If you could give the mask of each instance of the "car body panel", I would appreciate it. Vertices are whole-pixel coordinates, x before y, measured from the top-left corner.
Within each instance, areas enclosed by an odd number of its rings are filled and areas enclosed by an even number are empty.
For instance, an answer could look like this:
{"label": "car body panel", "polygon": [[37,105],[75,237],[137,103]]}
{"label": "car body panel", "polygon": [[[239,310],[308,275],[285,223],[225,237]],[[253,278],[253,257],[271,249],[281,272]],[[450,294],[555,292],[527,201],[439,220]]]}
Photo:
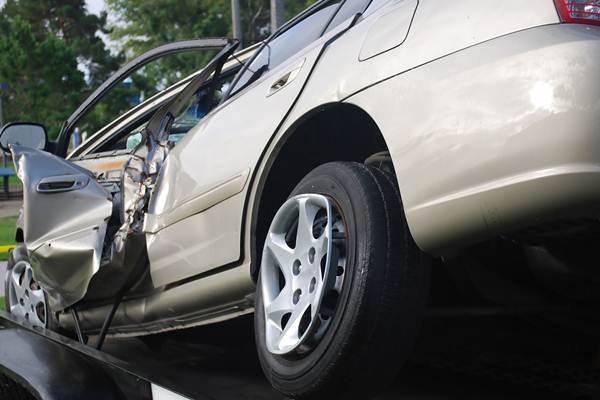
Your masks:
{"label": "car body panel", "polygon": [[[247,298],[255,288],[250,274],[253,207],[260,205],[259,183],[270,171],[269,161],[303,120],[331,105],[348,103],[366,112],[381,131],[392,157],[410,229],[419,247],[433,255],[444,255],[472,242],[580,209],[593,214],[600,198],[598,141],[600,82],[586,77],[599,75],[600,28],[560,24],[553,0],[506,0],[501,2],[413,0],[375,0],[362,18],[350,18],[215,108],[171,150],[162,167],[144,223],[153,289],[147,296],[126,298],[116,314],[112,333],[138,334],[216,321],[251,311],[253,305]],[[123,155],[94,155],[91,141],[75,156],[85,156],[77,162],[101,173],[110,172]],[[109,306],[105,306],[81,311],[84,329],[97,330]],[[402,29],[382,29],[381,23],[399,23]],[[115,125],[97,137],[103,140],[116,131]],[[68,314],[62,314],[60,323],[73,324]],[[120,126],[134,116],[121,117]],[[278,84],[285,75],[295,78]]]}
{"label": "car body panel", "polygon": [[49,296],[51,306],[56,310],[60,310],[74,303],[84,297],[91,279],[100,267],[107,222],[112,213],[113,205],[111,194],[95,180],[90,172],[46,152],[21,146],[12,146],[12,152],[18,175],[23,183],[23,225],[24,239],[35,276]]}
{"label": "car body panel", "polygon": [[419,3],[419,0],[410,0],[406,1],[396,2],[386,13],[377,16],[369,31],[366,35],[359,54],[359,60],[363,61],[381,54],[401,45],[406,39]]}
{"label": "car body panel", "polygon": [[[218,55],[177,94],[158,110],[149,121],[144,139],[125,160],[109,159],[95,166],[107,170],[96,173],[49,153],[17,145],[11,146],[13,158],[24,187],[23,229],[25,242],[35,278],[47,292],[53,310],[60,311],[84,298],[93,276],[103,267],[120,274],[111,281],[114,289],[109,291],[113,295],[132,283],[129,274],[138,270],[135,266],[145,260],[139,250],[145,248],[145,241],[140,241],[143,213],[153,189],[158,172],[169,150],[168,133],[163,130],[163,114],[174,120],[184,106],[188,91],[193,94],[210,76],[215,70],[220,69],[237,46],[237,42],[221,39],[187,41],[161,47],[147,52],[122,68],[89,97],[71,117],[65,126],[75,122],[125,76],[160,56],[190,50],[222,48]],[[113,177],[118,183],[109,181],[113,172],[117,175]],[[138,261],[130,260],[132,253]],[[63,134],[59,140],[66,140]]]}
{"label": "car body panel", "polygon": [[[400,1],[379,2],[381,8],[367,11],[368,18],[360,19],[356,25],[342,35],[337,36],[344,28],[336,30],[287,62],[288,69],[309,54],[319,61],[308,60],[314,70],[309,79],[301,75],[291,86],[304,82],[302,92],[278,127],[266,129],[262,126],[264,118],[256,118],[256,104],[262,104],[268,93],[269,87],[267,78],[260,80],[237,97],[228,100],[195,127],[171,153],[165,165],[165,171],[172,168],[170,185],[186,192],[171,194],[172,200],[164,200],[164,205],[149,212],[159,215],[193,196],[197,197],[209,192],[211,188],[250,167],[250,177],[246,187],[239,193],[205,210],[147,236],[153,281],[156,286],[167,285],[170,293],[176,292],[180,281],[187,285],[199,284],[214,274],[220,275],[234,267],[250,265],[251,212],[244,213],[244,208],[256,203],[257,183],[251,178],[266,173],[265,163],[285,133],[313,109],[343,100],[389,78],[474,45],[517,31],[559,22],[557,14],[551,1],[533,0],[530,5],[537,13],[523,13],[522,2],[515,0],[492,4],[469,0],[458,1],[449,6],[442,6],[435,1],[421,0],[416,13],[406,6],[406,13],[414,12],[414,20],[406,39],[401,45],[363,61],[359,61],[361,48],[378,17],[386,13],[386,6]],[[260,93],[251,101],[242,99],[258,85],[263,85]],[[254,149],[256,138],[262,138],[261,146],[268,145],[261,155]],[[383,132],[387,142],[393,142],[397,131],[392,129]],[[268,75],[272,79],[285,72],[285,66],[281,66]],[[236,113],[223,112],[234,102],[245,105],[236,107]],[[328,41],[336,36],[335,45],[312,50]],[[261,108],[268,116],[276,114],[267,106]],[[253,291],[252,286],[248,284],[248,295]],[[369,107],[357,101],[364,109]],[[242,253],[240,245],[245,247]]]}
{"label": "car body panel", "polygon": [[[200,213],[217,204],[241,192],[247,181],[250,169],[249,168],[225,180],[197,197],[191,198],[177,206],[161,214],[146,213],[144,223],[144,231],[150,234],[154,234],[165,228],[190,216]],[[166,182],[161,185],[163,188],[157,195],[169,192],[170,188]],[[154,196],[153,201],[159,201],[158,196]],[[165,174],[169,173],[165,168]]]}
{"label": "car body panel", "polygon": [[[296,101],[311,73],[327,41],[351,25],[353,21],[348,21],[314,43],[302,53],[275,68],[269,74],[255,82],[241,94],[230,99],[216,109],[187,134],[169,155],[162,173],[154,202],[150,203],[149,214],[160,216],[197,197],[204,196],[221,183],[241,174],[248,170],[253,171],[270,139]],[[197,214],[159,232],[157,238],[148,233],[148,252],[151,264],[151,274],[156,285],[172,283],[239,260],[241,256],[240,241],[247,186],[242,192],[218,204],[201,214]],[[291,71],[296,71],[295,79],[275,93],[270,91],[278,79]],[[260,104],[268,112],[269,118],[256,118],[255,104]],[[190,229],[196,234],[190,235]]]}
{"label": "car body panel", "polygon": [[[267,151],[268,154],[273,153],[288,130],[292,130],[297,121],[321,106],[347,101],[358,106],[369,113],[379,127],[390,150],[398,141],[412,136],[410,124],[400,132],[392,121],[386,129],[387,121],[395,117],[414,115],[417,110],[427,112],[426,104],[435,100],[437,94],[431,93],[432,98],[412,97],[418,95],[422,84],[409,81],[410,92],[390,88],[383,98],[371,94],[369,87],[385,87],[387,80],[422,68],[426,65],[454,54],[458,59],[465,49],[479,46],[515,32],[550,25],[561,26],[552,1],[536,0],[527,3],[528,10],[536,10],[536,12],[523,12],[523,2],[516,0],[490,3],[471,0],[460,0],[446,6],[435,1],[420,0],[416,12],[410,7],[398,7],[404,2],[392,0],[373,12],[367,18],[359,21],[353,28],[337,39],[335,45],[329,46],[322,56],[311,79],[307,84],[302,95]],[[359,61],[361,47],[355,45],[363,42],[378,19],[389,12],[388,4],[396,10],[404,10],[406,18],[414,12],[414,18],[407,38],[401,45],[364,61]],[[403,198],[410,198],[413,187],[407,187],[403,179],[398,179]],[[397,175],[399,166],[403,164],[396,154],[392,153]],[[426,251],[435,251],[424,240],[417,243]],[[419,229],[414,221],[409,219],[409,226],[413,235]],[[256,186],[251,195],[250,204],[256,203]],[[245,235],[250,236],[251,223],[247,219]],[[258,169],[259,176],[265,173],[265,160]],[[407,99],[403,109],[395,106],[402,99]],[[539,43],[533,42],[532,46],[547,46],[546,42]],[[426,120],[435,116],[419,113]],[[461,104],[461,99],[453,99],[457,104]],[[361,96],[362,90],[369,93]],[[414,179],[418,180],[421,175],[416,175]],[[247,252],[250,244],[246,241]]]}
{"label": "car body panel", "polygon": [[[342,100],[355,93],[388,78],[410,70],[432,61],[480,43],[521,30],[548,24],[555,24],[560,22],[552,1],[542,0],[533,0],[527,4],[528,9],[535,9],[537,13],[523,12],[523,2],[518,0],[509,0],[501,2],[483,2],[475,0],[465,0],[453,1],[451,5],[440,5],[438,1],[420,0],[407,38],[401,45],[359,63],[360,51],[371,30],[376,24],[379,17],[387,12],[387,6],[372,13],[367,19],[362,19],[350,30],[336,41],[336,45],[328,48],[319,63],[314,79],[306,89],[295,110],[286,123],[287,128],[305,113],[319,105]],[[405,19],[415,11],[410,7],[398,8],[404,12]]]}
{"label": "car body panel", "polygon": [[577,25],[556,24],[519,32],[484,43],[388,80],[347,99],[351,103],[363,108],[379,123],[392,155],[411,232],[421,248],[434,254],[490,236],[572,213],[598,214],[595,206],[600,198],[600,81],[594,78],[600,76],[600,28]]}
{"label": "car body panel", "polygon": [[[124,301],[116,313],[111,328],[111,335],[135,336],[181,328],[210,324],[253,312],[253,301],[248,295],[254,291],[254,283],[248,273],[249,264],[242,264],[234,268],[224,270],[217,274],[210,274],[198,279],[186,281],[174,288],[168,288],[163,291],[155,291],[144,297],[137,297]],[[112,305],[105,305],[98,307],[79,311],[80,324],[90,332],[97,333]],[[74,322],[70,313],[63,313],[59,316],[61,325],[74,330]]]}

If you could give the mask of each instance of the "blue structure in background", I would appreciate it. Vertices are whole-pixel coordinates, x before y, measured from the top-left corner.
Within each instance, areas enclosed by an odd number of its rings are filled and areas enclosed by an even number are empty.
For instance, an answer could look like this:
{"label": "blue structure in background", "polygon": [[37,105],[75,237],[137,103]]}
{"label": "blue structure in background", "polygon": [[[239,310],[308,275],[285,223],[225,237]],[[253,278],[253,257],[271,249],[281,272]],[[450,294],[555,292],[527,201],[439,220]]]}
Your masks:
{"label": "blue structure in background", "polygon": [[[131,106],[135,106],[141,103],[142,99],[142,94],[141,92],[137,94],[130,97],[129,98],[129,102]],[[131,77],[126,77],[121,84],[122,87],[126,89],[131,89],[135,86]]]}

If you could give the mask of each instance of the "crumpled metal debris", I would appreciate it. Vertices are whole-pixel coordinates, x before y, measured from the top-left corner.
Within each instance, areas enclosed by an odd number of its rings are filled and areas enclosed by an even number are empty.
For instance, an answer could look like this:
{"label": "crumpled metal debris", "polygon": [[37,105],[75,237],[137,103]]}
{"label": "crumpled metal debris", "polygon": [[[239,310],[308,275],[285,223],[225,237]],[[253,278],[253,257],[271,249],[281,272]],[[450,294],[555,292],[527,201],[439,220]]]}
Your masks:
{"label": "crumpled metal debris", "polygon": [[122,201],[122,224],[116,233],[110,247],[109,259],[115,262],[122,262],[126,248],[127,238],[132,235],[143,234],[143,226],[145,213],[160,170],[172,145],[168,140],[168,133],[158,137],[146,130],[143,139],[124,168],[121,191]]}
{"label": "crumpled metal debris", "polygon": [[[48,294],[50,304],[53,310],[59,311],[77,302],[85,296],[92,278],[102,267],[109,266],[118,268],[124,266],[127,252],[138,253],[146,245],[144,240],[131,240],[132,236],[143,235],[143,222],[148,202],[163,162],[172,146],[168,141],[168,130],[160,136],[145,132],[144,138],[125,165],[119,192],[113,195],[121,197],[117,203],[121,206],[115,211],[113,196],[94,176],[91,172],[63,159],[42,151],[22,146],[15,146],[11,148],[18,175],[24,185],[24,201],[21,226],[35,277]],[[116,230],[108,224],[114,220],[114,212],[120,212],[121,225]],[[113,284],[119,282],[127,273],[112,280]]]}

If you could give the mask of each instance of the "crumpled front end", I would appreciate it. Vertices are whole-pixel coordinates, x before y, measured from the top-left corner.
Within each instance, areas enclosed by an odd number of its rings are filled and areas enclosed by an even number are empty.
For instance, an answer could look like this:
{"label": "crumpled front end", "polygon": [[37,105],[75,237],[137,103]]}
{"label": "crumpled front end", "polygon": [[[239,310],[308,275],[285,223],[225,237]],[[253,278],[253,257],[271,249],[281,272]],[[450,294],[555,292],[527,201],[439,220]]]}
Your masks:
{"label": "crumpled front end", "polygon": [[13,146],[12,151],[18,175],[24,186],[24,204],[21,222],[25,241],[36,280],[48,294],[51,307],[55,311],[61,311],[86,297],[96,299],[113,297],[130,284],[137,274],[143,270],[147,259],[144,252],[146,247],[143,225],[146,209],[160,169],[171,147],[165,136],[147,134],[126,163],[119,182],[99,181],[91,172],[72,163],[45,152],[21,146]]}
{"label": "crumpled front end", "polygon": [[16,145],[11,147],[18,176],[23,183],[23,205],[22,224],[24,239],[29,255],[35,278],[48,294],[50,303],[54,310],[62,310],[83,298],[92,277],[100,268],[108,221],[113,212],[113,200],[111,194],[103,186],[98,183],[92,173],[58,157],[42,151]]}
{"label": "crumpled front end", "polygon": [[18,175],[24,185],[24,204],[22,225],[24,240],[36,279],[47,293],[52,311],[61,311],[83,299],[92,301],[117,297],[127,291],[147,269],[148,262],[144,226],[145,216],[162,167],[173,144],[168,138],[176,115],[181,115],[191,98],[213,73],[217,73],[238,45],[237,41],[218,40],[216,45],[209,39],[208,47],[224,46],[220,53],[172,99],[156,111],[144,129],[142,140],[133,151],[117,179],[94,174],[90,171],[46,152],[16,145],[11,147]]}

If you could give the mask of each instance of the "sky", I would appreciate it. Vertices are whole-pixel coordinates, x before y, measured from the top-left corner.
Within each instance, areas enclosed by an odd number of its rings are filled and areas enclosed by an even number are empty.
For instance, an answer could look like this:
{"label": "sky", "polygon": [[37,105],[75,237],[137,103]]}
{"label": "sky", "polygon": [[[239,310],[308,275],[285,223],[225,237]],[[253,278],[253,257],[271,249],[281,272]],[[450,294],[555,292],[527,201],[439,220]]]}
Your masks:
{"label": "sky", "polygon": [[88,9],[91,13],[98,14],[106,8],[105,1],[103,0],[86,0],[86,2]]}

